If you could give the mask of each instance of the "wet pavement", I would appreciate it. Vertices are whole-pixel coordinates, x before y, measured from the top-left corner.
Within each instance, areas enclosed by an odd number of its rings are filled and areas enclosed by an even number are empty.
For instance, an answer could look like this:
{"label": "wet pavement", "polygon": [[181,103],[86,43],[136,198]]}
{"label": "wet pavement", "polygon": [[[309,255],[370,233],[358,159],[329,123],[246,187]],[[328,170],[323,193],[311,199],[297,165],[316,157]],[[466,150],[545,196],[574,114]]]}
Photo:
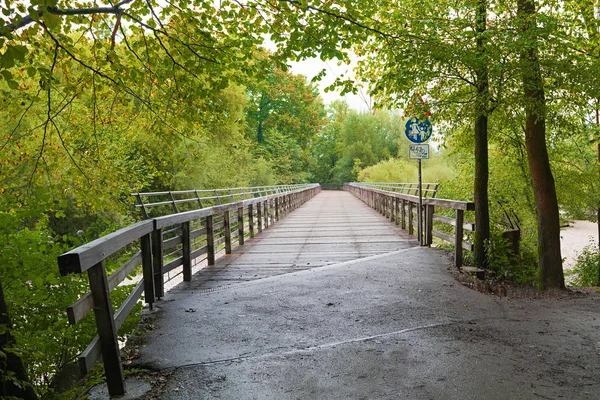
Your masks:
{"label": "wet pavement", "polygon": [[459,284],[449,271],[451,261],[441,250],[411,247],[383,254],[265,278],[210,291],[180,288],[167,295],[154,316],[155,329],[144,336],[136,366],[171,372],[168,384],[155,398],[174,399],[570,399],[597,399],[600,392],[600,320],[598,295],[556,300],[515,300],[482,294]]}

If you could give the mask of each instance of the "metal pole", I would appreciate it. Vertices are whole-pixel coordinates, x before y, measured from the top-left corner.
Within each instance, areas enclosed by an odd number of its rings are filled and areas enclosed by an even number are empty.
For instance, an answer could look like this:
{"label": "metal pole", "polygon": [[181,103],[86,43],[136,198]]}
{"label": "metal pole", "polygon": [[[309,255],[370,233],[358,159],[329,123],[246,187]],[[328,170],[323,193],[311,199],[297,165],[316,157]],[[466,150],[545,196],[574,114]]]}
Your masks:
{"label": "metal pole", "polygon": [[418,233],[419,243],[422,247],[424,245],[423,240],[423,218],[422,213],[423,209],[422,194],[422,174],[421,159],[418,159],[418,183],[419,201],[419,205],[417,214],[418,220]]}

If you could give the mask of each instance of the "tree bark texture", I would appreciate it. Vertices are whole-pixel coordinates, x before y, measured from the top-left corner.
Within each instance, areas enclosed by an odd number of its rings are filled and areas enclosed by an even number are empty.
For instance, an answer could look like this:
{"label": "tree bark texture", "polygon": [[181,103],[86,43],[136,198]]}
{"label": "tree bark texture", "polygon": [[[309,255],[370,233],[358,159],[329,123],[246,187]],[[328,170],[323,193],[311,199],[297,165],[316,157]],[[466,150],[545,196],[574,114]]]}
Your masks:
{"label": "tree bark texture", "polygon": [[485,241],[489,239],[490,235],[489,204],[488,192],[489,172],[488,147],[488,126],[489,82],[487,66],[485,59],[485,44],[483,36],[487,28],[487,0],[479,0],[476,21],[476,30],[478,34],[476,45],[477,57],[480,63],[476,69],[477,100],[474,133],[474,147],[475,165],[474,188],[475,220],[476,232],[474,254],[475,265],[480,268],[487,268],[488,262],[485,251]]}
{"label": "tree bark texture", "polygon": [[527,154],[537,214],[538,236],[538,254],[543,288],[564,288],[564,278],[560,246],[560,226],[559,211],[554,180],[552,174],[546,145],[545,104],[545,96],[539,61],[537,53],[538,42],[536,37],[532,35],[536,22],[535,0],[517,0],[517,17],[524,40],[521,46],[520,62],[521,62],[526,118],[525,133]]}

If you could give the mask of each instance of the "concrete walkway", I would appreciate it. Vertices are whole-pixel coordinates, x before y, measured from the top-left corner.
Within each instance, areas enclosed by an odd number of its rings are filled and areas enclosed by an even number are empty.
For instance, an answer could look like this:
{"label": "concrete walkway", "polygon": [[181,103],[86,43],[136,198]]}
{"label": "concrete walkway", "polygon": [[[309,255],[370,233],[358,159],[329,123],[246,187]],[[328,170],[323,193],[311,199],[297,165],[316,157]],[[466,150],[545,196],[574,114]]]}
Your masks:
{"label": "concrete walkway", "polygon": [[387,253],[243,283],[209,292],[181,289],[167,295],[156,315],[156,329],[146,335],[135,366],[173,372],[167,385],[155,398],[174,399],[564,399],[597,399],[600,392],[600,321],[598,296],[561,300],[512,300],[480,294],[457,283],[447,269],[451,263],[444,253],[432,249],[409,247]]}

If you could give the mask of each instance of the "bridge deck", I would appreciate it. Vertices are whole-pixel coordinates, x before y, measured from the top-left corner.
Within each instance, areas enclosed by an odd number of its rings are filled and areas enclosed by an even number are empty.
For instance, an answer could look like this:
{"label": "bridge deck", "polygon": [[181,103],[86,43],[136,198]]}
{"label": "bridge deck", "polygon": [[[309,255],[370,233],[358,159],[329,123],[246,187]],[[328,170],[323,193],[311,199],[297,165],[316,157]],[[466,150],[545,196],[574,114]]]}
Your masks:
{"label": "bridge deck", "polygon": [[[150,397],[167,400],[200,399],[452,399],[564,398],[597,399],[600,385],[600,359],[593,350],[598,338],[598,297],[574,297],[563,300],[500,299],[461,286],[447,270],[452,262],[443,251],[421,247],[390,223],[346,193],[328,192],[321,194],[232,255],[222,258],[218,265],[202,270],[189,285],[185,282],[169,293],[148,316],[152,329],[139,338],[139,355],[131,366],[170,373],[163,388],[155,387]],[[205,292],[204,287],[280,274],[272,277]],[[337,261],[363,257],[350,263]],[[301,269],[306,271],[283,274]]]}
{"label": "bridge deck", "polygon": [[298,209],[257,235],[254,239],[246,240],[245,245],[235,248],[231,254],[219,258],[214,266],[205,267],[195,274],[187,289],[209,290],[218,287],[342,262],[408,248],[417,245],[416,237],[408,234],[346,191],[323,191]]}

